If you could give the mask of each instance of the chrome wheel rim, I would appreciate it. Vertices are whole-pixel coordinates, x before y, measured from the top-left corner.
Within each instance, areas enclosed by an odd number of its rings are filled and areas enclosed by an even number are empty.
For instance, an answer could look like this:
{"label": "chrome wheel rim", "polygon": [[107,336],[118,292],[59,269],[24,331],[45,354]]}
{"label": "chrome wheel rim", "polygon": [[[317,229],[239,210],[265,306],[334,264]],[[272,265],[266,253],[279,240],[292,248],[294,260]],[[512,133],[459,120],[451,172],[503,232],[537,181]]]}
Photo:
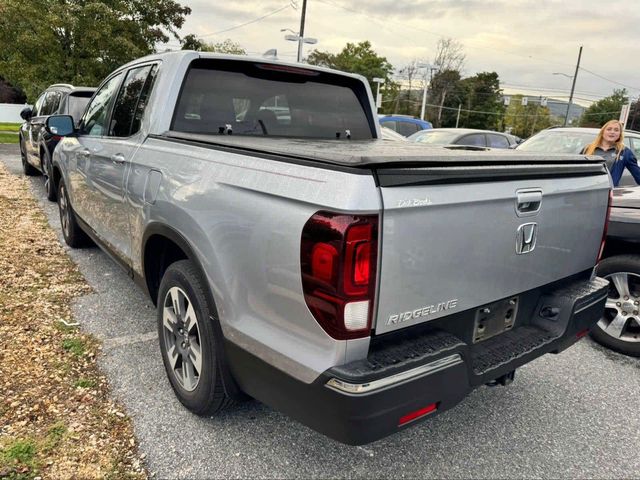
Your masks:
{"label": "chrome wheel rim", "polygon": [[615,339],[627,342],[640,342],[640,275],[628,272],[617,272],[604,277],[610,281],[609,292],[603,317],[598,322],[598,327]]}
{"label": "chrome wheel rim", "polygon": [[69,215],[70,215],[66,193],[64,185],[61,185],[60,190],[59,206],[61,223],[64,234],[68,237],[69,235],[69,230],[70,220]]}
{"label": "chrome wheel rim", "polygon": [[198,386],[202,369],[202,359],[201,340],[198,319],[191,301],[184,291],[178,287],[171,287],[166,295],[163,304],[163,339],[169,368],[178,384],[186,391],[193,391]]}
{"label": "chrome wheel rim", "polygon": [[50,188],[50,182],[49,167],[50,163],[47,159],[47,157],[45,157],[43,161],[43,165],[44,187],[46,192],[49,192]]}

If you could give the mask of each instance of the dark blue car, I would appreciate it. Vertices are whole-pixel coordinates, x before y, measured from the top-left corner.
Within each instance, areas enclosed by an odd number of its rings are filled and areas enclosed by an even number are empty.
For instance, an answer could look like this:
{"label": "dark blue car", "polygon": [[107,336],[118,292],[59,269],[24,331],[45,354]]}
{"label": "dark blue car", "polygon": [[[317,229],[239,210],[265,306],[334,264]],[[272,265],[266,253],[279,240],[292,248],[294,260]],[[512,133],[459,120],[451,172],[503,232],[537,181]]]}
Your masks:
{"label": "dark blue car", "polygon": [[379,117],[379,121],[382,126],[389,128],[407,137],[419,131],[434,128],[430,122],[409,116],[401,115],[386,115]]}
{"label": "dark blue car", "polygon": [[33,108],[28,107],[22,110],[20,114],[25,121],[21,127],[19,133],[20,148],[24,175],[36,175],[40,173],[44,175],[47,198],[52,201],[56,201],[56,194],[55,187],[50,180],[51,156],[61,137],[52,135],[46,132],[44,125],[48,116],[56,114],[71,115],[77,124],[96,88],[82,87],[76,87],[66,84],[55,84],[46,89],[37,99]]}

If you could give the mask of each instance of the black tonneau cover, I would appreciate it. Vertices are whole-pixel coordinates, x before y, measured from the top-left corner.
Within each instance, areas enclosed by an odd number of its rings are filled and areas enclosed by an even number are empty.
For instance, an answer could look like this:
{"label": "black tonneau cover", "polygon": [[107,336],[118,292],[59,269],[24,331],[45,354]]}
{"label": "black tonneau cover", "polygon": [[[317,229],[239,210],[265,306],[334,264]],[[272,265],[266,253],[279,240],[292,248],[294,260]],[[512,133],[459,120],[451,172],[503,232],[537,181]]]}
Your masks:
{"label": "black tonneau cover", "polygon": [[346,140],[324,140],[253,136],[213,135],[197,134],[170,131],[158,137],[193,143],[204,144],[215,147],[282,156],[307,160],[311,160],[343,167],[376,169],[408,166],[425,167],[496,165],[536,165],[553,164],[558,165],[577,164],[597,166],[598,170],[603,161],[600,157],[574,154],[553,154],[525,153],[512,150],[494,150],[478,151],[457,147],[428,146],[407,142],[394,142],[378,139],[354,141]]}

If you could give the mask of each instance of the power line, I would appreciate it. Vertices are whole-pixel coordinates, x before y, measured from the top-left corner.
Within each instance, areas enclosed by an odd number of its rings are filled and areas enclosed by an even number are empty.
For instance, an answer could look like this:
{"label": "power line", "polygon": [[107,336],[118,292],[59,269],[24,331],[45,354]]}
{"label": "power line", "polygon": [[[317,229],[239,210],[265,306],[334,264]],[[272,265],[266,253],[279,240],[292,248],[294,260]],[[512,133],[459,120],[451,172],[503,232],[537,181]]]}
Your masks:
{"label": "power line", "polygon": [[608,78],[594,72],[583,67],[580,67],[580,71],[581,70],[597,77],[612,83],[634,90],[640,91],[640,88],[624,84]]}
{"label": "power line", "polygon": [[202,38],[216,35],[227,32],[233,30],[255,23],[280,12],[293,6],[289,3],[269,13],[249,21],[232,27],[215,32],[208,33],[197,36]]}

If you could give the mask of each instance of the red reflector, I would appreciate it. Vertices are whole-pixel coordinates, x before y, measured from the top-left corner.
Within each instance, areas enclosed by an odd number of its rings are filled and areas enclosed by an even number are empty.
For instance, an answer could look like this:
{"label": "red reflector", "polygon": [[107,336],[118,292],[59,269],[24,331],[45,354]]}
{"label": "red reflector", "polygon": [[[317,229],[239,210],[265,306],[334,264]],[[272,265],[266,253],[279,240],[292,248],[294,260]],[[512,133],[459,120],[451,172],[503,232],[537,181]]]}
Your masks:
{"label": "red reflector", "polygon": [[57,135],[53,135],[52,138],[55,141],[59,141],[64,137]]}
{"label": "red reflector", "polygon": [[333,277],[335,260],[337,259],[338,253],[336,249],[331,245],[324,243],[318,243],[313,247],[312,256],[312,273],[314,277],[327,282],[331,281]]}
{"label": "red reflector", "polygon": [[421,409],[408,414],[400,418],[398,426],[401,426],[423,416],[424,416],[437,410],[437,403],[433,403]]}
{"label": "red reflector", "polygon": [[577,333],[576,336],[579,339],[585,336],[589,333],[590,330],[588,328],[583,330],[582,330]]}

